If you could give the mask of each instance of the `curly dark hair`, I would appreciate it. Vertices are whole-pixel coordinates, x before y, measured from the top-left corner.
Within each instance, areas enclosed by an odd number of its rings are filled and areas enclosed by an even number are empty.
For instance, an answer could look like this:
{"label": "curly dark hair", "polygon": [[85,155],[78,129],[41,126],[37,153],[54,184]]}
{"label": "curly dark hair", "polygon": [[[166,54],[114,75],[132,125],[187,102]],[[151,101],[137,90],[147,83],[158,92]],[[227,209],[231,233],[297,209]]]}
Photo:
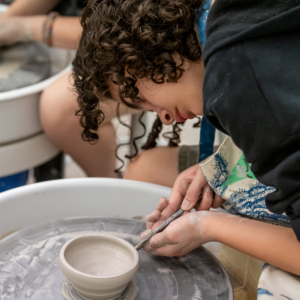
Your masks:
{"label": "curly dark hair", "polygon": [[[111,98],[108,86],[109,79],[115,84],[122,87],[120,94],[121,99],[130,98],[134,102],[138,94],[136,83],[138,78],[149,78],[158,85],[166,81],[175,83],[182,75],[184,71],[182,67],[183,59],[187,59],[193,62],[197,62],[201,60],[202,53],[194,27],[196,19],[196,10],[200,8],[203,0],[90,0],[83,12],[81,20],[83,31],[76,56],[73,62],[73,73],[75,89],[78,94],[78,102],[80,109],[77,114],[81,116],[80,121],[84,129],[82,135],[84,140],[92,142],[98,139],[97,129],[105,117],[100,108],[100,102]],[[177,66],[171,54],[178,53],[182,63]],[[131,75],[125,77],[125,69]]]}

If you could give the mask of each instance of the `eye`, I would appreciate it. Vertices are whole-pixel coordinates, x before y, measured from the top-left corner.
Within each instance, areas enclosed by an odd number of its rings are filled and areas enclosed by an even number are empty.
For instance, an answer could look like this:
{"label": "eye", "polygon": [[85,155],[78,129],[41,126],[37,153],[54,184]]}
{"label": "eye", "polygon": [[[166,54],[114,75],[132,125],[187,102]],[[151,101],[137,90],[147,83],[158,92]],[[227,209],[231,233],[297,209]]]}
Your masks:
{"label": "eye", "polygon": [[138,96],[137,95],[134,99],[134,102],[138,105],[139,105],[144,102],[146,101]]}

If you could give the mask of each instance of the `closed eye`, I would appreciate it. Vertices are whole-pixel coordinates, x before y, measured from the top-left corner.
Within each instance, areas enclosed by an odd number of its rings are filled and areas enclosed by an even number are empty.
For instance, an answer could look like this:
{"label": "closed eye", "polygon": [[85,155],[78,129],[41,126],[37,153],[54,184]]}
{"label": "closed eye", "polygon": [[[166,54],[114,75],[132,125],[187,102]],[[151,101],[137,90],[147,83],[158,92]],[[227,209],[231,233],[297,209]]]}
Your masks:
{"label": "closed eye", "polygon": [[120,97],[122,102],[128,107],[134,109],[139,109],[139,106],[136,104],[130,103],[125,100],[121,95]]}
{"label": "closed eye", "polygon": [[147,102],[147,101],[138,96],[137,95],[134,99],[134,104],[136,105],[141,109],[140,105]]}
{"label": "closed eye", "polygon": [[136,102],[145,102],[147,101],[138,96],[136,96],[135,99]]}

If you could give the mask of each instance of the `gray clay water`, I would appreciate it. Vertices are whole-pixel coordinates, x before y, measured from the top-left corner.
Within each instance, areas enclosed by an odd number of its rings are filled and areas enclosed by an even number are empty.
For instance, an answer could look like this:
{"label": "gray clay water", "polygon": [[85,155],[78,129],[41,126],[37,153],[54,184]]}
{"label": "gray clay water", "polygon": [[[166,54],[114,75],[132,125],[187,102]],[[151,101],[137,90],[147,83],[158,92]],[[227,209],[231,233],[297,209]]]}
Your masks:
{"label": "gray clay water", "polygon": [[[145,223],[139,221],[110,218],[84,218],[78,219],[60,220],[37,225],[17,232],[0,241],[0,299],[11,300],[29,299],[34,300],[84,300],[74,290],[60,271],[58,254],[62,246],[71,238],[84,234],[99,233],[117,236],[126,240],[134,246],[138,243],[140,233],[145,230]],[[140,267],[134,278],[136,289],[130,284],[118,300],[229,300],[233,299],[232,289],[228,276],[219,262],[205,248],[201,247],[180,258],[155,257],[139,250]]]}
{"label": "gray clay water", "polygon": [[5,92],[24,87],[37,83],[49,77],[51,69],[51,63],[49,51],[46,46],[35,42],[27,42],[1,48],[0,55],[0,92]]}

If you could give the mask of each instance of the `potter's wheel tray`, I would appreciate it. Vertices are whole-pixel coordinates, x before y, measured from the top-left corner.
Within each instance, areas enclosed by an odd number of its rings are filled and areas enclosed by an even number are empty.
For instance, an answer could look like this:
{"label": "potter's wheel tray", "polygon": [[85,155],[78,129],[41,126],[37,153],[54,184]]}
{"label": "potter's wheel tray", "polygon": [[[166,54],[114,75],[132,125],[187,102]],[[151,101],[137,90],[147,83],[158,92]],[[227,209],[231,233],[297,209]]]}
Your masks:
{"label": "potter's wheel tray", "polygon": [[28,86],[39,82],[45,79],[50,75],[51,65],[50,55],[46,46],[35,42],[27,42],[1,48],[0,55],[0,92],[4,92]]}
{"label": "potter's wheel tray", "polygon": [[[24,229],[3,239],[0,243],[0,298],[7,300],[13,299],[18,300],[24,299],[39,300],[66,300],[81,300],[60,271],[58,255],[61,248],[64,243],[77,235],[92,232],[99,232],[117,236],[123,238],[132,244],[136,244],[139,239],[139,235],[145,228],[145,224],[140,221],[108,218],[81,218],[49,222],[39,225]],[[168,258],[151,256],[143,251],[139,251],[140,261],[140,268],[134,279],[118,300],[198,300],[202,299],[209,300],[232,300],[233,296],[230,281],[221,264],[205,248],[200,247],[182,258]]]}

